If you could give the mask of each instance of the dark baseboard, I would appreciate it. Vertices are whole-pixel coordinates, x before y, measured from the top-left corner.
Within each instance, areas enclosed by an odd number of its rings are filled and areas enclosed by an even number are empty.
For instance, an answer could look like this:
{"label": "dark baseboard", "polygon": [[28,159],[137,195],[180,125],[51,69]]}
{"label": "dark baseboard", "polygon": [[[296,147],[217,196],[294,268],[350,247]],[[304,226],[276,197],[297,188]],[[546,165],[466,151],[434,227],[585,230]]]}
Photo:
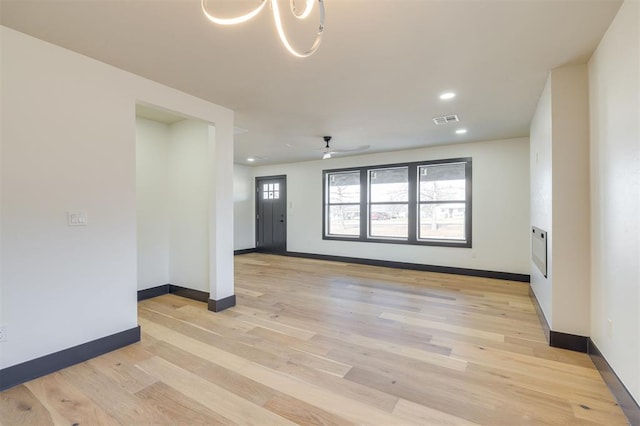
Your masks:
{"label": "dark baseboard", "polygon": [[140,301],[156,297],[162,295],[170,293],[170,284],[166,284],[158,286],[142,290],[138,290],[137,295],[137,300]]}
{"label": "dark baseboard", "polygon": [[208,311],[219,312],[234,306],[236,305],[236,297],[237,296],[233,295],[219,300],[208,299]]}
{"label": "dark baseboard", "polygon": [[234,255],[239,255],[252,253],[256,252],[256,248],[250,248],[246,249],[234,250]]}
{"label": "dark baseboard", "polygon": [[190,299],[206,303],[209,299],[209,293],[170,284],[165,284],[158,286],[143,290],[139,290],[137,293],[138,301],[140,301],[166,294],[173,294]]}
{"label": "dark baseboard", "polygon": [[530,275],[502,272],[471,269],[433,265],[420,264],[390,261],[370,259],[306,253],[294,252],[287,252],[281,253],[273,253],[287,256],[322,260],[342,262],[402,269],[451,274],[479,277],[530,283]]}
{"label": "dark baseboard", "polygon": [[540,323],[542,327],[547,341],[551,347],[553,347],[570,350],[578,352],[587,353],[588,349],[588,337],[564,333],[551,330],[543,311],[535,294],[531,288],[529,288],[529,296],[534,306]]}
{"label": "dark baseboard", "polygon": [[537,299],[534,292],[530,289],[529,295],[536,309],[537,314],[550,346],[582,352],[588,353],[592,361],[598,370],[604,381],[616,399],[618,403],[627,417],[631,425],[640,426],[640,408],[638,404],[615,373],[594,343],[589,337],[579,336],[557,332],[550,330],[549,326]]}
{"label": "dark baseboard", "polygon": [[593,341],[589,337],[588,344],[588,352],[591,359],[598,370],[604,381],[616,399],[629,421],[630,425],[640,426],[640,407],[606,360]]}
{"label": "dark baseboard", "polygon": [[170,285],[169,293],[186,298],[206,303],[209,299],[209,293],[203,291],[191,289],[174,285]]}
{"label": "dark baseboard", "polygon": [[589,338],[585,336],[576,335],[553,331],[554,330],[550,330],[549,345],[553,347],[584,353],[588,353],[588,344]]}
{"label": "dark baseboard", "polygon": [[0,370],[0,391],[1,391],[59,370],[115,350],[131,344],[140,341],[140,327],[139,326],[76,346]]}
{"label": "dark baseboard", "polygon": [[236,299],[235,295],[219,300],[210,299],[210,294],[202,291],[187,288],[170,284],[166,284],[160,286],[138,291],[138,301],[139,301],[166,294],[172,294],[205,303],[208,303],[208,310],[215,312],[219,312],[236,305]]}
{"label": "dark baseboard", "polygon": [[547,342],[550,342],[550,327],[547,321],[543,311],[531,287],[529,289],[529,296],[533,304],[540,323],[543,329]]}

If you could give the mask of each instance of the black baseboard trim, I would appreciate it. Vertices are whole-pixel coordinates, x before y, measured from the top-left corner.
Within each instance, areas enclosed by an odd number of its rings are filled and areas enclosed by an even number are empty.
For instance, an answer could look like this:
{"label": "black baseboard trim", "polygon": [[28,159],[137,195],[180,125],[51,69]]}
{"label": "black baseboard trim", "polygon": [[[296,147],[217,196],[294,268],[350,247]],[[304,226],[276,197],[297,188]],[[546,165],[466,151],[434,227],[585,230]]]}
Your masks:
{"label": "black baseboard trim", "polygon": [[237,296],[233,295],[219,300],[208,299],[208,311],[219,312],[232,307],[236,305],[236,297]]}
{"label": "black baseboard trim", "polygon": [[170,285],[169,293],[186,298],[206,303],[209,299],[209,293],[203,291],[191,289],[174,285]]}
{"label": "black baseboard trim", "polygon": [[256,248],[250,248],[246,249],[234,250],[234,255],[240,255],[245,254],[254,253],[257,251]]}
{"label": "black baseboard trim", "polygon": [[144,300],[170,293],[170,284],[166,284],[158,286],[142,290],[138,290],[137,294],[137,298],[138,302]]}
{"label": "black baseboard trim", "polygon": [[316,254],[286,251],[282,253],[272,253],[286,256],[321,260],[342,262],[367,265],[430,272],[470,276],[522,282],[526,283],[530,282],[530,275],[502,272],[471,269],[433,265],[420,264],[390,261],[371,259]]}
{"label": "black baseboard trim", "polygon": [[98,339],[38,358],[0,370],[0,392],[20,384],[54,372],[134,343],[140,341],[140,326],[136,327]]}
{"label": "black baseboard trim", "polygon": [[593,341],[589,337],[588,344],[588,353],[592,361],[598,370],[604,381],[614,396],[629,421],[630,425],[640,426],[640,407],[633,397],[606,360]]}
{"label": "black baseboard trim", "polygon": [[588,353],[588,345],[589,337],[558,332],[551,330],[550,329],[549,346],[584,353]]}
{"label": "black baseboard trim", "polygon": [[529,296],[533,304],[540,323],[543,329],[546,339],[549,344],[550,341],[550,327],[547,321],[543,311],[538,301],[536,296],[531,287],[529,289]]}
{"label": "black baseboard trim", "polygon": [[140,301],[163,295],[168,294],[172,294],[205,303],[209,300],[209,293],[203,291],[191,289],[170,284],[165,284],[159,286],[137,291],[137,300]]}
{"label": "black baseboard trim", "polygon": [[588,349],[588,337],[559,332],[551,330],[543,311],[535,294],[530,286],[529,291],[529,296],[535,308],[538,318],[543,330],[549,346],[583,353],[587,353]]}

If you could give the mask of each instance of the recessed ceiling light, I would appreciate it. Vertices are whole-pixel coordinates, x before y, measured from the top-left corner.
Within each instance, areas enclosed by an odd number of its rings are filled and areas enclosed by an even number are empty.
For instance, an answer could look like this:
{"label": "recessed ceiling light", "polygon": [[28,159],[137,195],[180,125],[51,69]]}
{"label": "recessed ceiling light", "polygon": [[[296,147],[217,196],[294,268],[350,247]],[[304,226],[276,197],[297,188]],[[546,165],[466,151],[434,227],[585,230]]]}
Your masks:
{"label": "recessed ceiling light", "polygon": [[456,132],[456,134],[463,134],[467,133],[467,129],[457,129]]}
{"label": "recessed ceiling light", "polygon": [[255,162],[255,158],[251,157],[250,157],[246,159],[248,160],[246,161],[251,162]]}
{"label": "recessed ceiling light", "polygon": [[440,99],[443,100],[449,100],[455,97],[456,95],[455,93],[451,92],[445,92],[440,95]]}

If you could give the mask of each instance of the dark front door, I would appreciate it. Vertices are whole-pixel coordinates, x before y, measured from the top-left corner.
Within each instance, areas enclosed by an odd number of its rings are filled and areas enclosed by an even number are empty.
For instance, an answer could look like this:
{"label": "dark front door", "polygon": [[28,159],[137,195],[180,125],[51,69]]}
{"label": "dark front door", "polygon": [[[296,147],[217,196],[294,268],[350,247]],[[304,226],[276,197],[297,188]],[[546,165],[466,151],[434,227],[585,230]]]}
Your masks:
{"label": "dark front door", "polygon": [[280,253],[286,252],[286,176],[274,176],[270,177],[256,177],[256,249],[260,251]]}

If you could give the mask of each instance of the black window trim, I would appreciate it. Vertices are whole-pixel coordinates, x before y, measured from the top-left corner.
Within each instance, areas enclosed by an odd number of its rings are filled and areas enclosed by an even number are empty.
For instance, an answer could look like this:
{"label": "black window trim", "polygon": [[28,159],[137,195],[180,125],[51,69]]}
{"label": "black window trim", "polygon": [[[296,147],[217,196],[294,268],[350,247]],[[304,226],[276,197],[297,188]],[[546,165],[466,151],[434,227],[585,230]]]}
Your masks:
{"label": "black window trim", "polygon": [[[472,248],[472,157],[461,157],[448,159],[431,160],[403,163],[397,163],[323,170],[322,175],[323,182],[322,191],[322,240],[380,243],[465,248]],[[418,225],[417,210],[419,205],[429,203],[419,201],[417,187],[419,183],[417,174],[418,166],[426,166],[451,163],[465,163],[465,230],[466,240],[428,239],[418,239]],[[397,168],[400,167],[408,167],[409,191],[408,202],[401,202],[397,204],[408,204],[408,238],[398,237],[368,237],[369,218],[368,203],[369,192],[368,175],[368,170],[387,168]],[[328,200],[327,185],[327,174],[360,171],[360,236],[327,235],[328,222],[327,213]],[[454,204],[460,201],[449,201]],[[441,205],[448,201],[440,201]],[[354,205],[359,203],[348,203]]]}

